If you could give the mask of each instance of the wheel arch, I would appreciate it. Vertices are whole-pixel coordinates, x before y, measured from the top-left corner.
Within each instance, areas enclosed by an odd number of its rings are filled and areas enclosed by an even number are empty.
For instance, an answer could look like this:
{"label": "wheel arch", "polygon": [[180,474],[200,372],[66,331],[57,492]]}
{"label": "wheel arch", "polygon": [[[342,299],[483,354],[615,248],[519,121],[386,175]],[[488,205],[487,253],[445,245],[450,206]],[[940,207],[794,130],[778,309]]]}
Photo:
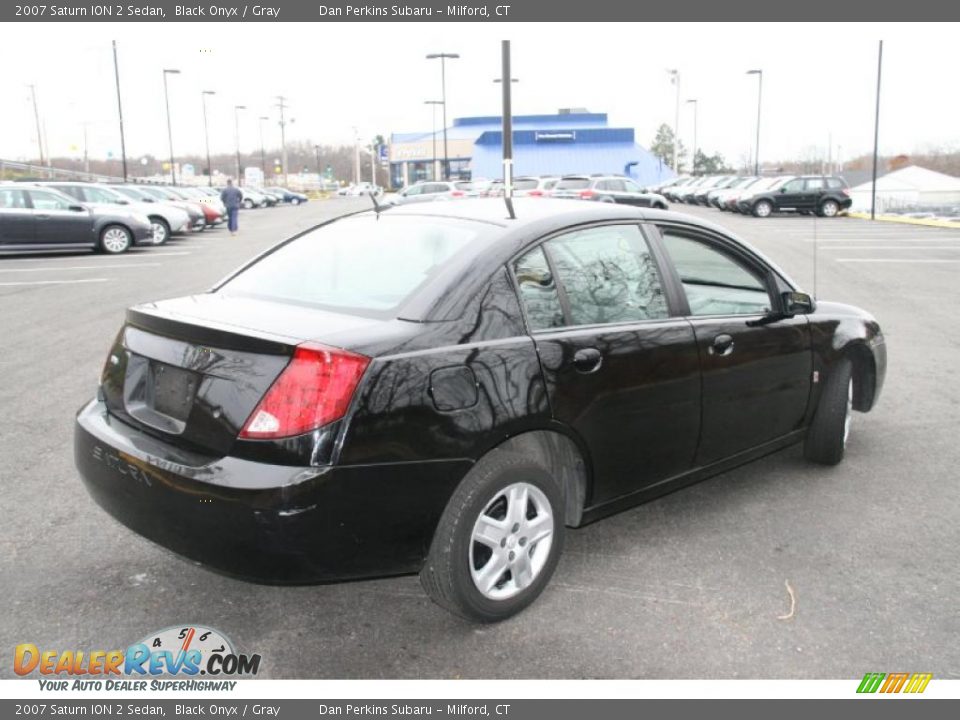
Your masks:
{"label": "wheel arch", "polygon": [[575,439],[557,429],[542,429],[529,431],[513,436],[493,448],[491,452],[503,451],[512,452],[533,459],[544,467],[558,482],[564,497],[564,524],[570,527],[576,527],[581,524],[589,486],[589,476],[586,455]]}
{"label": "wheel arch", "polygon": [[877,371],[875,358],[864,342],[851,342],[844,348],[843,355],[851,360],[853,372],[853,406],[856,411],[865,412],[871,409],[874,403],[876,391]]}

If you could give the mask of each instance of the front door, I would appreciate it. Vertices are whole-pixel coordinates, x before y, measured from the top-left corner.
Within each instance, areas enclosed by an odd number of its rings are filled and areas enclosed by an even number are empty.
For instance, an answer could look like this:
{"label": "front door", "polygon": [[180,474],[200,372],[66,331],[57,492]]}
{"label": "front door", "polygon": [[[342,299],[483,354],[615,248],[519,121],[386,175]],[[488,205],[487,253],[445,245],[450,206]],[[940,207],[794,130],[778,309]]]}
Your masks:
{"label": "front door", "polygon": [[804,193],[805,180],[801,178],[796,178],[787,182],[773,194],[777,210],[792,209],[796,209],[802,206]]}
{"label": "front door", "polygon": [[775,282],[766,269],[721,240],[665,225],[661,227],[662,241],[672,261],[688,304],[688,317],[696,336],[702,375],[702,416],[701,437],[696,460],[697,467],[707,465],[783,436],[800,427],[806,413],[812,378],[812,355],[808,320],[803,315],[767,324],[754,324],[769,314],[777,301]]}
{"label": "front door", "polygon": [[36,221],[35,238],[36,244],[69,244],[88,243],[93,244],[96,240],[93,233],[94,222],[90,211],[60,193],[31,188],[28,193],[34,209]]}
{"label": "front door", "polygon": [[700,383],[695,334],[685,319],[670,315],[659,271],[638,224],[597,226],[559,235],[526,253],[514,265],[528,323],[538,349],[554,418],[574,431],[587,444],[594,486],[586,504],[594,505],[643,488],[688,470],[694,459],[700,423]]}

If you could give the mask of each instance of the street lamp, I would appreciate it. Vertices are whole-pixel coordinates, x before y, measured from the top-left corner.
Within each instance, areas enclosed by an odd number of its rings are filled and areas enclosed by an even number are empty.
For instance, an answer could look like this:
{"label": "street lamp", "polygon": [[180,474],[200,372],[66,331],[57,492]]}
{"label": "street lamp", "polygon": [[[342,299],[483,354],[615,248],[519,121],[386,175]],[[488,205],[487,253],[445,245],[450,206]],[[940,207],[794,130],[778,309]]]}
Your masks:
{"label": "street lamp", "polygon": [[447,135],[447,111],[445,88],[445,63],[446,59],[457,59],[461,56],[456,53],[432,53],[426,55],[426,59],[441,59],[441,81],[442,97],[443,115],[442,113],[443,127],[444,165],[442,176],[444,180],[449,179],[449,165]]}
{"label": "street lamp", "polygon": [[314,146],[316,157],[316,163],[318,179],[318,184],[322,184],[321,177],[320,151],[320,145],[318,144]]}
{"label": "street lamp", "polygon": [[692,104],[694,112],[694,123],[693,146],[692,174],[696,176],[697,148],[697,121],[698,99],[688,99],[685,104]]}
{"label": "street lamp", "polygon": [[179,69],[163,69],[164,92],[168,127],[168,136],[170,156],[171,176],[172,184],[176,187],[176,180],[174,158],[174,153],[172,139],[172,129],[168,91],[167,76],[172,75],[180,74]]}
{"label": "street lamp", "polygon": [[210,155],[206,100],[207,96],[211,96],[216,94],[215,91],[210,91],[206,90],[202,92],[202,100],[206,154],[208,181],[208,186],[212,187],[212,169]]}
{"label": "street lamp", "polygon": [[264,178],[266,178],[265,152],[263,130],[263,121],[269,121],[269,116],[259,116],[259,130],[260,148],[261,170]]}
{"label": "street lamp", "polygon": [[437,100],[428,100],[423,103],[432,106],[432,148],[433,146],[430,180],[436,180],[437,143],[436,134],[436,105],[444,105],[443,101]]}
{"label": "street lamp", "polygon": [[762,81],[763,73],[762,69],[754,69],[746,72],[749,75],[754,74],[758,76],[758,95],[757,118],[756,132],[755,155],[755,175],[760,176],[759,165],[759,151],[760,129],[762,90]]}
{"label": "street lamp", "polygon": [[239,186],[241,183],[241,162],[239,136],[239,110],[246,110],[246,106],[240,105],[235,105],[235,130],[236,152],[237,181]]}
{"label": "street lamp", "polygon": [[680,96],[680,75],[678,69],[668,69],[667,72],[671,77],[671,83],[676,86],[675,114],[674,131],[673,154],[673,168],[675,172],[679,173],[678,161],[679,139],[679,118]]}

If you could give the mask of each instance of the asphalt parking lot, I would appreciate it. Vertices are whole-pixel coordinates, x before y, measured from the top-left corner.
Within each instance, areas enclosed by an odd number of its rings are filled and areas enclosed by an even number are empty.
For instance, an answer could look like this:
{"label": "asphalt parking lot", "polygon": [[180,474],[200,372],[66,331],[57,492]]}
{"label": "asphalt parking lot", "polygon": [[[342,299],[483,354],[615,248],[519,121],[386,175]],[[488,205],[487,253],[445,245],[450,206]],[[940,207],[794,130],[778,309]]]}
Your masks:
{"label": "asphalt parking lot", "polygon": [[[876,314],[888,338],[889,366],[884,393],[874,413],[856,416],[846,460],[835,469],[809,466],[797,447],[569,534],[564,556],[549,588],[532,608],[501,625],[480,627],[459,620],[430,603],[415,576],[303,588],[259,586],[215,575],[155,547],[113,521],[88,498],[73,467],[72,413],[93,394],[107,348],[121,325],[124,308],[137,302],[201,291],[256,252],[330,215],[361,207],[363,199],[243,212],[238,238],[217,229],[117,257],[83,254],[0,259],[0,406],[4,410],[0,449],[4,520],[0,528],[0,569],[9,600],[0,618],[0,645],[8,652],[21,641],[58,649],[125,647],[154,630],[181,623],[201,623],[224,631],[241,651],[262,654],[262,677],[546,678],[563,677],[709,678],[860,678],[867,671],[919,671],[960,679],[960,572],[960,502],[958,428],[960,424],[960,344],[954,307],[960,270],[960,231],[841,219],[784,216],[762,220],[702,209],[691,210],[729,227],[773,258],[808,291],[816,284],[818,297],[857,304]],[[795,613],[786,619],[791,605],[787,582],[796,597]],[[12,676],[12,664],[3,662],[0,676]]]}

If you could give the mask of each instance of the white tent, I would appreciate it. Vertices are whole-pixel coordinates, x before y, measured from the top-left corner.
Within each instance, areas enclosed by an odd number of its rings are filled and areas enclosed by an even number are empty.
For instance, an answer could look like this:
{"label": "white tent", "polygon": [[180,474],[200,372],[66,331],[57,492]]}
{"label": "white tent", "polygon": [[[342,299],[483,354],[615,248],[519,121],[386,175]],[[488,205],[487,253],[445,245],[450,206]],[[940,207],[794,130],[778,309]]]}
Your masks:
{"label": "white tent", "polygon": [[[879,212],[960,205],[960,178],[916,166],[909,166],[890,172],[877,179],[877,208]],[[871,203],[871,182],[869,181],[851,188],[850,193],[853,200],[852,211],[869,211]]]}

